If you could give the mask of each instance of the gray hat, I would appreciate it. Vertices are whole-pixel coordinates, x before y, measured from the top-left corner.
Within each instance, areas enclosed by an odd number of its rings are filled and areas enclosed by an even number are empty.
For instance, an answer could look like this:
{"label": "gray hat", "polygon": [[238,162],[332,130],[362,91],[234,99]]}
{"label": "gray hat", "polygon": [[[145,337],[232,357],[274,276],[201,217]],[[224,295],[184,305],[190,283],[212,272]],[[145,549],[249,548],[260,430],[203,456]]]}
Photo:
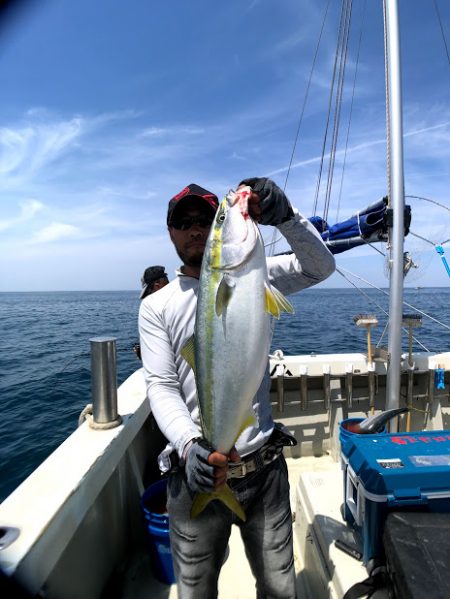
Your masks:
{"label": "gray hat", "polygon": [[167,278],[167,274],[163,266],[151,266],[146,269],[141,279],[142,286],[142,290],[140,295],[140,299],[143,299],[152,292],[152,286],[154,282],[158,280],[163,278]]}

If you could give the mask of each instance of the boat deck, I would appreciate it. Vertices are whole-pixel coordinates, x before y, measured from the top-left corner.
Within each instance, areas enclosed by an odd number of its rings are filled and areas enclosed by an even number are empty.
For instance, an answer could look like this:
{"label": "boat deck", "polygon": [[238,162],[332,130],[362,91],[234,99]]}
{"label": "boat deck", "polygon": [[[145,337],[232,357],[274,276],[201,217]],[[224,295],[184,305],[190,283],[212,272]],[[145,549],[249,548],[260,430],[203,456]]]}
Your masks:
{"label": "boat deck", "polygon": [[[293,515],[295,564],[297,577],[297,597],[316,599],[327,598],[340,598],[349,587],[367,577],[367,571],[361,563],[335,547],[334,539],[339,537],[346,539],[351,532],[341,518],[340,509],[343,494],[342,483],[342,473],[339,465],[328,456],[319,457],[287,458],[291,488],[291,502]],[[254,599],[256,595],[254,578],[250,570],[237,526],[233,526],[229,544],[229,552],[219,577],[219,599]],[[136,557],[127,574],[123,595],[124,599],[148,599],[150,588],[152,599],[178,599],[176,585],[165,585],[156,580],[152,574],[148,556],[142,554]]]}

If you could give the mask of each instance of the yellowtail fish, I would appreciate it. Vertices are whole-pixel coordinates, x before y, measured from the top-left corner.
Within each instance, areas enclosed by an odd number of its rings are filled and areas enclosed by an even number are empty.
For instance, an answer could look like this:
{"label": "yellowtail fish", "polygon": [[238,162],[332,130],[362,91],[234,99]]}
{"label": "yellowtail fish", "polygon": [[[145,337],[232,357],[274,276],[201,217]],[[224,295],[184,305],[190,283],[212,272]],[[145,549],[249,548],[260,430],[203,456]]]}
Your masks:
{"label": "yellowtail fish", "polygon": [[[269,283],[263,241],[257,225],[248,214],[248,199],[252,190],[248,187],[244,187],[235,192],[230,191],[219,206],[205,247],[200,278],[194,335],[183,348],[182,355],[194,369],[199,403],[203,436],[215,450],[227,455],[244,429],[256,422],[252,401],[262,381],[267,365],[272,334],[271,317],[279,318],[281,311],[293,313],[293,308],[283,295]],[[220,499],[244,521],[245,513],[227,484],[211,493],[200,493],[194,499],[191,516],[199,514],[212,499]]]}

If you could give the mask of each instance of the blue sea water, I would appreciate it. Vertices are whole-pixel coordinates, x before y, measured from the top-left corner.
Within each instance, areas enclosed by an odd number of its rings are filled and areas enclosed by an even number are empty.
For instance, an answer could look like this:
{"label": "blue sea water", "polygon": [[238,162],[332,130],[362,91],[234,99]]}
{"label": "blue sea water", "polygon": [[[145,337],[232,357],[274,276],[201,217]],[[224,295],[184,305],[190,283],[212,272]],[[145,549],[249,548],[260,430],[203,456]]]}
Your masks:
{"label": "blue sea water", "polygon": [[[122,382],[141,365],[131,348],[138,341],[137,316],[139,305],[138,293],[134,291],[119,292],[78,292],[0,293],[0,392],[2,412],[0,423],[0,500],[4,499],[27,476],[77,427],[79,414],[91,400],[90,351],[89,339],[98,336],[111,336],[117,338],[118,384]],[[271,351],[281,348],[286,355],[351,351],[365,351],[366,343],[365,332],[353,325],[353,316],[363,313],[375,313],[380,321],[372,340],[377,342],[387,320],[382,310],[388,311],[388,298],[375,290],[364,290],[364,296],[353,289],[319,289],[306,290],[290,297],[295,309],[295,316],[283,315],[275,328]],[[405,300],[449,326],[450,322],[450,288],[405,289]],[[424,317],[416,336],[431,351],[450,350],[450,331]],[[414,309],[406,306],[404,312],[413,313]],[[403,347],[407,350],[407,339],[405,335]]]}

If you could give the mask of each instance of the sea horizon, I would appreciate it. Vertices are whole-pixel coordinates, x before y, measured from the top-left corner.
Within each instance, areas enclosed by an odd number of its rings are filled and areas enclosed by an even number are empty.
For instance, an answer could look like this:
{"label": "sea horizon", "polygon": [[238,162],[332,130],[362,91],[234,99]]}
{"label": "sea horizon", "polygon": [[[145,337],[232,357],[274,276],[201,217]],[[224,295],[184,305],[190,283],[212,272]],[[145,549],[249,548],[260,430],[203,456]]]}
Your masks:
{"label": "sea horizon", "polygon": [[[137,288],[135,289],[68,289],[46,290],[0,290],[0,294],[5,293],[104,293],[127,293],[136,292],[140,293],[141,288]],[[347,285],[349,286],[322,287],[320,286],[314,286],[303,290],[297,293],[324,291],[343,291],[347,290],[354,291],[355,287]],[[448,289],[449,285],[428,285],[424,286],[418,285],[404,285],[403,289],[410,289],[414,290],[421,289]],[[358,285],[357,289],[368,289],[381,290],[385,291],[389,290],[389,286],[379,287],[368,285]]]}

